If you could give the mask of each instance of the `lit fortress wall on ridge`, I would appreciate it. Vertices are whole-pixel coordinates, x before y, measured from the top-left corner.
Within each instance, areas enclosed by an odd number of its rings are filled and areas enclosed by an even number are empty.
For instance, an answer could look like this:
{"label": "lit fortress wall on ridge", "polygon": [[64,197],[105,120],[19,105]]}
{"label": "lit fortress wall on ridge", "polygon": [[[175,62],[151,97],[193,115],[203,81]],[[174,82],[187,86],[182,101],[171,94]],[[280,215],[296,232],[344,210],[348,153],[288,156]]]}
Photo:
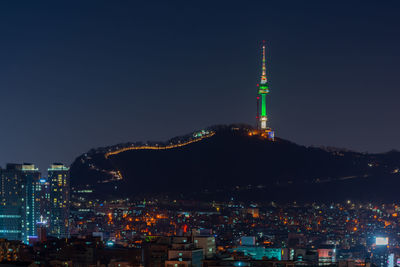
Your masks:
{"label": "lit fortress wall on ridge", "polygon": [[138,146],[126,147],[113,151],[112,151],[105,153],[105,158],[109,158],[111,156],[116,155],[123,152],[133,150],[164,150],[176,148],[185,146],[203,140],[203,139],[211,137],[215,135],[215,132],[211,131],[209,132],[204,134],[200,134],[194,135],[195,139],[190,140],[186,142],[176,144],[172,144],[164,146],[147,146],[149,145],[142,146]]}

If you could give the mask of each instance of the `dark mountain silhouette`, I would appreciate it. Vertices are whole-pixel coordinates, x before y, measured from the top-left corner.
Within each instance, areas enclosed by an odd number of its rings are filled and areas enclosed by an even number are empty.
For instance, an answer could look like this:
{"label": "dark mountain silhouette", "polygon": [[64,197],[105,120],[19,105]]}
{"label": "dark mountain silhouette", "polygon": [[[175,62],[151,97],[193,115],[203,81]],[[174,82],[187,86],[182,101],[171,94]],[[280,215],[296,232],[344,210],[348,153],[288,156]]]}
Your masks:
{"label": "dark mountain silhouette", "polygon": [[215,134],[199,141],[175,148],[165,149],[146,149],[130,150],[105,157],[105,153],[115,151],[122,148],[175,145],[198,139],[199,133],[193,133],[189,135],[172,139],[165,143],[151,143],[143,144],[137,143],[121,144],[116,146],[92,150],[76,159],[71,167],[72,184],[76,187],[91,185],[99,195],[132,196],[149,193],[161,193],[182,194],[189,197],[221,199],[233,197],[248,200],[310,201],[315,200],[331,201],[335,200],[354,199],[367,200],[373,198],[377,200],[390,200],[396,198],[400,177],[397,173],[400,166],[400,153],[396,151],[380,154],[368,154],[329,148],[306,147],[278,138],[274,142],[255,135],[250,136],[251,127],[242,125],[210,127],[203,135],[208,136],[207,132]]}

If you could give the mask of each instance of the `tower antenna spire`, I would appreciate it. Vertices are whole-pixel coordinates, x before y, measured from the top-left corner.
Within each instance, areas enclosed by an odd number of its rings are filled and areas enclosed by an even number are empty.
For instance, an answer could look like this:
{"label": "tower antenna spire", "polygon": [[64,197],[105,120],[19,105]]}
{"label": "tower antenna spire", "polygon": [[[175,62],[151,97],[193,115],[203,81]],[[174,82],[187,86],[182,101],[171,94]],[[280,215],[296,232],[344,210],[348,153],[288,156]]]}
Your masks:
{"label": "tower antenna spire", "polygon": [[266,48],[265,44],[265,40],[263,41],[262,50],[262,69],[261,84],[265,84],[267,83],[266,68],[266,51],[265,53]]}

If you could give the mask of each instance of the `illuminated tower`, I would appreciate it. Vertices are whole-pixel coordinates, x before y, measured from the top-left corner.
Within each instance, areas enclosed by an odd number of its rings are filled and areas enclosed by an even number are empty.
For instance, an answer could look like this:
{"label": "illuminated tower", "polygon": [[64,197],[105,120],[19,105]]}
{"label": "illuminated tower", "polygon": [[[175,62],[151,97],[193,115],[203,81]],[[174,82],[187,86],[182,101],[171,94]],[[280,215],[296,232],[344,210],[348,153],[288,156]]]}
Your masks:
{"label": "illuminated tower", "polygon": [[259,119],[259,127],[262,131],[263,130],[267,129],[267,119],[268,121],[266,110],[266,96],[269,92],[267,81],[266,70],[265,49],[265,45],[263,45],[262,48],[262,69],[261,82],[260,80],[258,95],[259,93],[259,98],[261,101],[261,107]]}
{"label": "illuminated tower", "polygon": [[21,240],[28,245],[30,237],[36,236],[36,223],[39,218],[39,201],[36,197],[36,186],[40,178],[41,174],[34,164],[25,163],[23,164],[7,164],[7,168],[4,170],[0,170],[0,238],[5,238],[11,240]]}
{"label": "illuminated tower", "polygon": [[36,237],[37,233],[36,224],[39,220],[40,216],[40,208],[39,210],[40,201],[37,197],[37,193],[36,191],[41,175],[41,174],[34,164],[28,163],[24,163],[21,167],[22,174],[23,180],[23,186],[22,188],[23,192],[22,217],[22,241],[28,245],[30,237]]}
{"label": "illuminated tower", "polygon": [[269,92],[267,77],[266,72],[266,55],[265,48],[266,50],[265,44],[263,44],[262,49],[262,72],[260,84],[257,86],[259,87],[257,101],[257,115],[258,129],[262,131],[262,134],[272,140],[274,139],[274,132],[269,128],[267,123],[268,121],[266,105],[266,97]]}
{"label": "illuminated tower", "polygon": [[50,185],[50,235],[54,236],[58,238],[69,238],[69,208],[70,204],[69,193],[70,188],[69,187],[70,178],[69,173],[69,168],[61,163],[54,163],[48,170],[48,178]]}

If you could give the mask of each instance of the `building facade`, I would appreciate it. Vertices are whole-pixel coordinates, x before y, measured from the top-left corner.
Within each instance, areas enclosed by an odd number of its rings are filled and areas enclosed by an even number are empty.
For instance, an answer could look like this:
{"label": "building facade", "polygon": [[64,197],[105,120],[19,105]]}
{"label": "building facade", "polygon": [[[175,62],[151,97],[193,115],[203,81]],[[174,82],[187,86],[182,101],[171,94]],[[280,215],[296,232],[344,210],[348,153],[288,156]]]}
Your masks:
{"label": "building facade", "polygon": [[50,228],[49,234],[58,238],[65,238],[69,237],[69,218],[70,196],[70,181],[69,168],[61,163],[53,163],[48,170],[48,178],[50,185]]}
{"label": "building facade", "polygon": [[38,198],[37,200],[37,195],[36,191],[41,175],[38,168],[36,168],[34,164],[24,163],[21,167],[21,171],[23,183],[22,186],[22,193],[23,197],[22,202],[22,230],[21,237],[23,242],[27,244],[29,243],[29,237],[37,237],[37,231],[36,224],[40,219],[40,202]]}
{"label": "building facade", "polygon": [[22,240],[22,206],[23,202],[22,189],[23,182],[21,174],[21,165],[15,164],[7,164],[6,169],[0,170],[1,183],[0,200],[0,238],[4,238],[10,240]]}
{"label": "building facade", "polygon": [[5,238],[9,240],[19,240],[28,243],[30,237],[36,236],[36,223],[39,219],[40,215],[39,205],[40,201],[36,197],[36,186],[40,179],[41,174],[34,164],[25,163],[23,164],[7,164],[6,169],[0,171],[1,182],[0,189],[0,238]]}

